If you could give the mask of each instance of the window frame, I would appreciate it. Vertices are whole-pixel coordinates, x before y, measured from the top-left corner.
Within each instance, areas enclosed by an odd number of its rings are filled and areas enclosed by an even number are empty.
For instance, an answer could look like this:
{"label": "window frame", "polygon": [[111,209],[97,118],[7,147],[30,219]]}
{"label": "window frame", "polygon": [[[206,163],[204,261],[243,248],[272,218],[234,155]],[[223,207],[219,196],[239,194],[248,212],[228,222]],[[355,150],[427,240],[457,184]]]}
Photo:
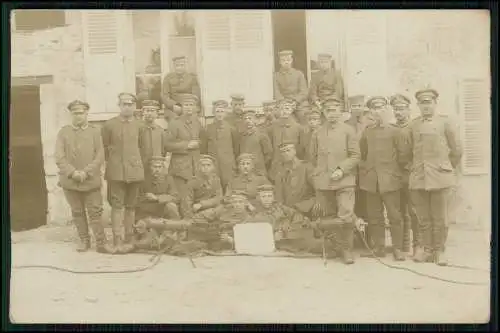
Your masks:
{"label": "window frame", "polygon": [[11,13],[11,28],[13,32],[27,33],[31,33],[35,32],[40,31],[62,27],[64,27],[68,25],[68,18],[67,11],[62,9],[58,10],[42,10],[44,11],[57,12],[61,12],[63,19],[63,23],[58,23],[57,25],[53,26],[47,26],[42,28],[38,27],[35,28],[31,27],[28,29],[19,29],[18,26],[18,18],[17,16],[19,12],[28,11],[34,11],[36,10],[26,9],[16,9],[18,10],[13,10]]}

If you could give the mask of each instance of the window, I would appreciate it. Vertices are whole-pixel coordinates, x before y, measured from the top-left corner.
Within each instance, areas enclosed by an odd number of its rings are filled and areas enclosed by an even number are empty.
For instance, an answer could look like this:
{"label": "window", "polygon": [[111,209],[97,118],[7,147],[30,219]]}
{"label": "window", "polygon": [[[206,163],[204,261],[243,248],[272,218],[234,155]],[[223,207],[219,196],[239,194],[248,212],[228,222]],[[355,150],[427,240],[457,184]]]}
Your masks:
{"label": "window", "polygon": [[65,10],[17,10],[13,13],[14,17],[15,29],[19,31],[30,31],[48,29],[58,27],[65,26]]}

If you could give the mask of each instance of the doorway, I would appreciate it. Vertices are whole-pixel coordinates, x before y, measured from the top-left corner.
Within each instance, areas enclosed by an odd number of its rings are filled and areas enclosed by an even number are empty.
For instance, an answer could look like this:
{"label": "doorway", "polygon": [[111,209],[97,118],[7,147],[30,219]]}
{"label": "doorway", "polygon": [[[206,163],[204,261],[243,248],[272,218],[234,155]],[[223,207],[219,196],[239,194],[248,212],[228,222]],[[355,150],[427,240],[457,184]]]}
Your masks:
{"label": "doorway", "polygon": [[43,159],[40,117],[40,88],[36,86],[11,86],[10,125],[10,212],[11,230],[16,231],[33,229],[47,224],[48,197]]}
{"label": "doorway", "polygon": [[307,50],[306,31],[306,14],[305,10],[272,10],[271,15],[273,34],[273,38],[275,61],[275,71],[279,70],[279,58],[278,53],[282,50],[292,50],[294,54],[294,67],[303,72],[307,82],[308,80]]}

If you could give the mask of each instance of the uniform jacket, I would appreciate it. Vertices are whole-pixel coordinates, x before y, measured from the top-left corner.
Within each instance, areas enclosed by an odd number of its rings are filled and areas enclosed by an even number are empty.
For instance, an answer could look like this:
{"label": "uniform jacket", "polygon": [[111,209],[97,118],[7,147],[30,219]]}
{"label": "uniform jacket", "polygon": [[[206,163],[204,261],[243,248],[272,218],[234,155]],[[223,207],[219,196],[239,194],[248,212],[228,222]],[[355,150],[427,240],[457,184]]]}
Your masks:
{"label": "uniform jacket", "polygon": [[278,119],[273,124],[270,133],[270,137],[273,149],[273,158],[270,173],[270,177],[273,181],[280,168],[282,163],[279,146],[284,142],[293,142],[296,148],[297,156],[299,159],[303,158],[305,149],[304,145],[306,140],[305,137],[304,128],[291,117],[287,119]]}
{"label": "uniform jacket", "polygon": [[314,103],[319,100],[321,101],[326,97],[333,95],[340,97],[344,97],[344,90],[343,79],[339,71],[332,69],[326,71],[319,71],[312,74],[309,92],[310,101]]}
{"label": "uniform jacket", "polygon": [[455,169],[458,165],[462,157],[462,147],[455,128],[451,125],[449,120],[446,116],[440,115],[435,115],[429,120],[419,117],[412,121],[409,127],[408,143],[405,158],[411,162],[408,165],[410,170],[409,181],[409,189],[433,190],[448,188],[455,184]]}
{"label": "uniform jacket", "polygon": [[244,132],[239,134],[239,141],[237,145],[236,152],[239,155],[245,153],[249,153],[254,154],[255,158],[254,163],[255,171],[263,175],[267,176],[267,170],[270,165],[272,159],[273,153],[273,149],[270,141],[268,136],[263,132],[257,128],[253,129],[254,130]]}
{"label": "uniform jacket", "polygon": [[315,196],[313,172],[314,172],[313,168],[309,163],[297,159],[290,167],[281,169],[276,178],[275,183],[275,189],[276,201],[277,201],[289,207],[293,207],[304,213],[309,212],[313,207],[315,200]]}
{"label": "uniform jacket", "polygon": [[301,149],[303,153],[303,159],[308,162],[312,164],[312,158],[310,153],[310,149],[309,149],[312,137],[315,130],[308,126],[304,126],[303,129],[303,142],[301,143],[302,147]]}
{"label": "uniform jacket", "polygon": [[[406,146],[410,143],[408,139],[410,134],[410,130],[409,126],[410,122],[407,122],[403,124],[399,124],[397,123],[393,125],[396,126],[400,129],[400,133],[402,141],[402,143],[404,147],[403,153],[405,153],[409,147]],[[409,179],[409,169],[408,165],[404,165],[401,171],[402,173],[402,179],[401,177],[402,186],[407,187],[408,187]],[[408,163],[408,161],[403,161],[400,163]]]}
{"label": "uniform jacket", "polygon": [[181,199],[182,201],[181,206],[184,218],[191,218],[194,214],[192,206],[197,203],[202,205],[201,210],[217,207],[221,202],[223,197],[223,193],[219,177],[215,173],[206,178],[200,175],[193,177],[188,183],[188,189],[186,198]]}
{"label": "uniform jacket", "polygon": [[102,127],[102,137],[106,159],[106,169],[105,176],[107,180],[127,182],[143,181],[144,177],[144,169],[141,154],[141,146],[140,133],[143,122],[135,119],[125,120],[119,115],[105,122]]}
{"label": "uniform jacket", "polygon": [[140,138],[141,156],[145,170],[149,170],[149,165],[150,159],[154,156],[166,156],[166,139],[167,141],[166,133],[164,129],[158,125],[154,123],[151,126],[146,123],[140,128]]}
{"label": "uniform jacket", "polygon": [[217,169],[223,188],[227,185],[232,178],[236,167],[235,158],[236,134],[234,129],[225,121],[217,122],[207,125],[205,146],[203,151],[215,157],[217,161]]}
{"label": "uniform jacket", "polygon": [[225,192],[226,196],[230,196],[233,190],[245,191],[247,195],[250,202],[254,204],[258,193],[257,189],[259,185],[270,184],[270,183],[266,176],[254,174],[244,175],[237,172],[229,184]]}
{"label": "uniform jacket", "polygon": [[295,210],[280,203],[275,202],[268,208],[266,208],[261,205],[257,205],[257,210],[252,219],[253,221],[260,222],[267,222],[271,224],[275,232],[282,229],[285,229],[292,224],[298,224],[302,222],[303,218],[300,213]]}
{"label": "uniform jacket", "polygon": [[[354,131],[350,126],[342,122],[333,125],[326,123],[313,134],[311,141],[310,149],[313,163],[315,168],[314,174],[315,184],[315,189],[320,190],[335,190],[347,187],[351,187],[355,186],[356,176],[356,167],[360,160],[360,153],[359,144]],[[331,180],[330,176],[336,168],[340,168],[344,174],[343,178],[336,180]]]}
{"label": "uniform jacket", "polygon": [[[85,191],[96,189],[101,187],[101,167],[104,161],[104,153],[101,135],[99,129],[91,125],[84,126],[83,128],[76,128],[70,125],[66,125],[58,133],[56,142],[55,153],[56,163],[59,169],[59,184],[62,188],[70,190]],[[77,170],[87,172],[87,179],[81,183],[74,181],[71,177],[72,173]]]}
{"label": "uniform jacket", "polygon": [[169,203],[173,203],[178,204],[180,199],[176,188],[175,183],[171,177],[166,175],[161,175],[157,178],[150,176],[146,177],[146,179],[141,185],[139,199],[137,208],[144,212],[156,212],[161,204],[157,201],[153,201],[149,200],[146,196],[147,193],[151,193],[157,195],[166,195]]}
{"label": "uniform jacket", "polygon": [[200,98],[201,94],[198,79],[196,74],[188,73],[178,74],[173,72],[166,75],[163,81],[163,103],[167,108],[172,109],[173,106],[177,104],[180,105],[181,99],[180,101],[181,94],[193,94]]}
{"label": "uniform jacket", "polygon": [[[169,171],[170,175],[182,178],[189,181],[196,173],[198,166],[200,154],[200,149],[202,149],[203,143],[206,138],[204,129],[199,121],[196,117],[187,118],[184,116],[171,120],[166,136],[166,150],[172,153],[170,162]],[[200,145],[199,149],[186,149],[190,140],[200,140]]]}
{"label": "uniform jacket", "polygon": [[298,103],[302,102],[306,100],[308,96],[308,92],[307,83],[303,73],[295,68],[290,69],[286,71],[282,69],[274,74],[274,99],[279,100],[287,98],[293,99]]}
{"label": "uniform jacket", "polygon": [[384,193],[398,190],[402,187],[403,167],[401,157],[404,152],[405,147],[400,128],[394,125],[388,124],[384,126],[371,126],[365,129],[361,137],[360,143],[361,159],[364,163],[359,170],[359,185],[361,189],[373,193]]}

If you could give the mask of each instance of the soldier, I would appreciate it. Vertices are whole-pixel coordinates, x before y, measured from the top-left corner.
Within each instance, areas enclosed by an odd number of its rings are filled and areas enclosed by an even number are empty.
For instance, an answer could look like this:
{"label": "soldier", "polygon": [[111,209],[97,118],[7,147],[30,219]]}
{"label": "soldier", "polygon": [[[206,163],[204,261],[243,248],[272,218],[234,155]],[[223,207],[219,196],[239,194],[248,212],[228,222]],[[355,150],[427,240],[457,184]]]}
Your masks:
{"label": "soldier", "polygon": [[304,142],[305,139],[303,127],[294,120],[291,116],[293,112],[294,104],[292,100],[282,100],[279,105],[281,112],[281,117],[273,123],[270,135],[273,152],[273,158],[271,168],[269,172],[269,178],[273,181],[282,164],[279,146],[284,142],[292,142],[295,144],[297,151],[298,158],[303,158]]}
{"label": "soldier", "polygon": [[[385,206],[390,224],[393,254],[396,261],[404,261],[405,257],[401,249],[402,245],[403,219],[400,208],[400,195],[402,172],[401,157],[404,152],[403,140],[399,128],[388,123],[385,118],[386,114],[387,101],[385,97],[376,96],[371,98],[367,101],[367,107],[371,110],[371,115],[374,119],[374,124],[366,128],[363,133],[360,142],[361,159],[364,163],[359,175],[359,187],[366,192],[366,203],[370,233],[375,246],[374,253],[377,257],[385,257],[385,229],[384,206]],[[367,252],[362,256],[372,256],[371,252]]]}
{"label": "soldier", "polygon": [[102,222],[103,203],[101,189],[102,184],[100,169],[104,161],[104,154],[101,135],[97,128],[89,124],[87,119],[89,107],[88,103],[76,100],[68,105],[67,109],[71,112],[72,120],[72,125],[65,126],[58,132],[56,141],[55,156],[60,175],[59,184],[63,189],[67,201],[70,206],[74,223],[79,237],[79,241],[76,251],[81,252],[87,251],[90,247],[89,224],[95,237],[96,243],[96,251],[102,253],[108,253],[113,251],[107,243]]}
{"label": "soldier", "polygon": [[176,189],[172,177],[164,174],[165,160],[163,156],[153,156],[149,161],[150,171],[141,187],[140,192],[139,202],[136,208],[136,220],[138,220],[149,217],[153,217],[164,218],[174,220],[179,220],[180,218],[178,206],[180,199]]}
{"label": "soldier", "polygon": [[433,261],[432,259],[439,265],[447,265],[447,259],[445,255],[444,244],[446,236],[448,190],[455,184],[455,168],[459,165],[462,155],[462,148],[455,129],[446,116],[435,113],[438,95],[437,91],[433,89],[419,90],[415,95],[421,115],[412,121],[409,126],[407,157],[411,162],[409,180],[409,187],[411,191],[412,200],[419,222],[419,235],[418,240],[419,246],[414,257],[415,262]]}
{"label": "soldier", "polygon": [[309,97],[312,103],[316,104],[319,107],[321,107],[321,102],[328,96],[334,95],[343,100],[344,98],[344,86],[343,79],[340,72],[335,69],[332,65],[332,57],[330,54],[322,53],[318,55],[318,64],[321,70],[312,75],[309,92]]}
{"label": "soldier", "polygon": [[246,125],[246,130],[239,133],[239,140],[235,151],[237,155],[248,153],[253,155],[255,159],[254,164],[255,172],[262,175],[267,176],[267,171],[270,165],[273,154],[273,152],[270,140],[267,134],[256,127],[255,118],[255,110],[245,110],[244,120]]}
{"label": "soldier", "polygon": [[166,148],[171,154],[170,166],[168,171],[174,180],[176,188],[181,198],[185,197],[187,193],[187,184],[196,174],[200,153],[201,144],[205,139],[205,131],[195,115],[195,108],[199,99],[194,95],[186,94],[181,97],[182,103],[182,115],[175,119],[171,120],[167,131]]}
{"label": "soldier", "polygon": [[217,162],[217,172],[220,178],[223,189],[227,186],[233,175],[236,168],[235,158],[236,140],[237,136],[235,131],[224,118],[225,118],[227,112],[228,104],[225,100],[218,100],[213,102],[213,110],[215,118],[214,122],[208,125],[206,131],[207,133],[206,148],[202,150],[208,154],[214,156]]}
{"label": "soldier", "polygon": [[244,131],[245,127],[243,116],[244,116],[245,96],[238,94],[231,94],[231,108],[232,112],[226,115],[226,121],[235,129],[239,132],[243,129]]}
{"label": "soldier", "polygon": [[311,211],[315,203],[315,193],[312,166],[308,163],[297,158],[295,145],[291,142],[284,142],[279,147],[284,163],[284,168],[280,170],[276,178],[276,185],[275,189],[277,201],[287,206],[295,209],[307,217],[311,218]]}
{"label": "soldier", "polygon": [[[164,129],[154,122],[157,118],[160,107],[159,102],[155,100],[144,100],[142,103],[142,111],[144,118],[144,125],[141,129],[140,133],[141,147],[141,156],[144,166],[148,166],[152,157],[163,156],[165,160],[166,152],[166,133]],[[147,177],[151,169],[152,168],[145,168],[145,177]]]}
{"label": "soldier", "polygon": [[313,108],[307,115],[308,122],[308,126],[304,130],[303,150],[305,159],[307,162],[312,163],[309,149],[312,136],[322,125],[322,117],[321,112]]}
{"label": "soldier", "polygon": [[255,173],[254,163],[255,157],[251,154],[241,154],[237,159],[237,164],[238,170],[229,184],[226,190],[226,196],[230,196],[232,192],[236,190],[245,192],[251,205],[256,205],[257,187],[264,184],[269,184],[269,180],[263,175]]}
{"label": "soldier", "polygon": [[293,52],[290,50],[284,50],[279,52],[280,70],[274,74],[274,99],[279,101],[283,99],[289,99],[293,100],[298,104],[307,99],[308,93],[307,83],[303,73],[300,71],[292,67],[293,59]]}
{"label": "soldier", "polygon": [[[134,95],[129,93],[122,93],[118,95],[120,115],[112,118],[104,123],[102,127],[102,135],[106,161],[105,177],[108,184],[108,201],[111,207],[111,218],[114,244],[117,248],[117,253],[125,253],[132,250],[133,225],[135,220],[135,209],[139,193],[140,184],[144,179],[144,169],[141,156],[141,148],[140,132],[144,122],[133,119],[133,113],[136,107],[136,99]],[[122,229],[125,233],[122,239]]]}
{"label": "soldier", "polygon": [[181,208],[184,219],[188,219],[192,218],[197,219],[201,218],[204,219],[209,218],[213,215],[215,210],[220,206],[223,197],[223,193],[219,177],[216,175],[215,166],[216,161],[214,157],[209,155],[201,155],[199,159],[199,170],[196,175],[189,181],[186,196],[182,198]]}
{"label": "soldier", "polygon": [[163,80],[163,87],[162,101],[166,108],[165,113],[165,117],[168,121],[182,114],[182,94],[193,94],[199,99],[201,98],[201,94],[197,74],[187,72],[187,60],[185,56],[177,56],[173,58],[174,72],[168,73]]}
{"label": "soldier", "polygon": [[349,265],[355,262],[352,254],[353,238],[353,229],[355,221],[354,208],[355,175],[356,167],[360,159],[359,144],[354,131],[350,126],[340,121],[342,114],[343,101],[333,96],[327,98],[324,102],[324,110],[326,122],[312,137],[310,146],[312,159],[315,169],[314,186],[323,211],[321,215],[333,222],[334,234],[341,244],[337,244],[342,253],[344,262]]}
{"label": "soldier", "polygon": [[[411,242],[410,231],[413,236],[413,255],[418,245],[417,241],[418,227],[418,220],[413,205],[411,204],[410,193],[408,186],[409,175],[407,170],[403,170],[401,194],[401,210],[403,217],[404,224],[403,227],[403,240],[402,249],[405,253],[410,251],[410,240]],[[404,136],[407,137],[409,128],[410,116],[410,110],[409,106],[411,102],[409,98],[401,94],[397,94],[391,97],[390,102],[393,109],[395,120],[396,118],[396,126],[399,127]]]}

